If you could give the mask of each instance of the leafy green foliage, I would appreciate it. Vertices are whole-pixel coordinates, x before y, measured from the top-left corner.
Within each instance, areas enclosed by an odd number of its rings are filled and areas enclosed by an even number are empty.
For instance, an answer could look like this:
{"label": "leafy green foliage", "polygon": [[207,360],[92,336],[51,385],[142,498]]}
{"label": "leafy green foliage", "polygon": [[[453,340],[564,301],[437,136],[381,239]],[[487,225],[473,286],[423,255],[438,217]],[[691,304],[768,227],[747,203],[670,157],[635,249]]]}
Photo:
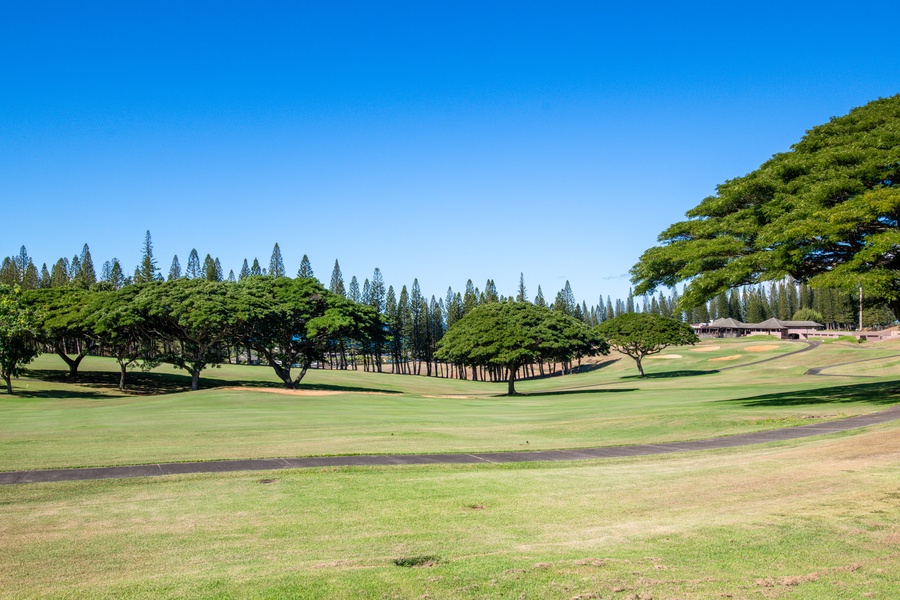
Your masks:
{"label": "leafy green foliage", "polygon": [[792,320],[797,321],[813,321],[819,323],[824,323],[824,318],[820,312],[810,308],[803,308],[796,311],[792,316]]}
{"label": "leafy green foliage", "polygon": [[662,245],[647,250],[631,271],[638,295],[648,293],[660,286],[673,286],[680,281],[691,280],[683,297],[686,306],[695,306],[729,288],[790,276],[818,287],[864,288],[868,303],[886,303],[900,317],[900,142],[900,95],[874,101],[810,130],[789,152],[778,154],[751,173],[718,186],[717,193],[687,212],[688,220],[673,224],[658,237]]}
{"label": "leafy green foliage", "polygon": [[125,390],[126,373],[129,366],[139,363],[142,369],[146,370],[156,366],[160,362],[157,344],[149,334],[150,329],[147,315],[138,309],[135,299],[141,290],[140,286],[129,286],[115,292],[96,294],[88,306],[89,323],[94,334],[106,352],[115,357],[120,369],[119,390]]}
{"label": "leafy green foliage", "polygon": [[69,367],[69,377],[73,379],[78,376],[78,368],[81,362],[97,344],[92,329],[90,319],[91,313],[88,306],[96,293],[84,289],[63,287],[34,290],[25,293],[22,301],[33,308],[38,316],[35,332],[39,341],[52,348],[55,352]]}
{"label": "leafy green foliage", "polygon": [[640,374],[644,376],[642,360],[645,356],[655,354],[672,345],[692,345],[700,341],[689,324],[669,318],[646,313],[626,313],[602,323],[597,328],[600,334],[606,338],[610,345],[618,351],[632,357],[635,361]]}
{"label": "leafy green foliage", "polygon": [[[236,337],[261,354],[288,388],[296,388],[311,365],[324,358],[329,342],[338,338],[348,338],[367,341],[380,338],[380,320],[372,308],[355,303],[343,297],[329,292],[313,278],[248,277],[237,285],[238,318]],[[294,377],[291,372],[295,364],[301,368],[299,375]]]}
{"label": "leafy green foliage", "polygon": [[19,375],[23,367],[40,354],[36,341],[35,331],[36,327],[33,310],[22,302],[21,292],[18,288],[0,284],[0,376],[6,384],[7,393],[12,394],[11,378]]}
{"label": "leafy green foliage", "polygon": [[609,347],[599,335],[583,323],[563,313],[524,302],[492,302],[474,308],[451,327],[438,344],[437,358],[464,365],[502,367],[509,370],[509,395],[515,394],[514,382],[518,368],[526,364],[544,360],[565,361],[580,357],[608,353]]}
{"label": "leafy green foliage", "polygon": [[234,286],[224,282],[201,279],[181,279],[170,282],[153,282],[143,285],[134,299],[136,309],[148,318],[152,332],[166,341],[165,360],[190,372],[192,376],[192,389],[199,389],[199,373],[208,366],[220,363],[224,358],[224,344],[233,335],[240,305],[237,301]]}

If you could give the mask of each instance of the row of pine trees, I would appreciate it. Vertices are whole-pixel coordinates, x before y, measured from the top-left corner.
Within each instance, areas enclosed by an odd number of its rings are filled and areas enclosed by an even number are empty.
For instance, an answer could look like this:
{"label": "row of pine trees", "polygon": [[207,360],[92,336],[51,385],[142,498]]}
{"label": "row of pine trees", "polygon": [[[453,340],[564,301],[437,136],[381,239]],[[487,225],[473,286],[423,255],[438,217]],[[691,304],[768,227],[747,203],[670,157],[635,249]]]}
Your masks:
{"label": "row of pine trees", "polygon": [[[693,323],[701,323],[729,317],[748,323],[757,323],[773,317],[783,320],[815,320],[832,329],[856,328],[858,315],[855,295],[842,289],[815,289],[789,279],[764,285],[750,286],[721,294],[707,303],[686,311],[678,309],[678,291],[648,297],[606,298],[591,306],[584,301],[578,302],[569,281],[549,303],[539,285],[533,298],[529,297],[523,274],[511,299],[552,307],[594,326],[623,313],[646,312]],[[396,335],[389,351],[397,367],[405,372],[430,371],[431,358],[444,331],[479,304],[506,300],[490,278],[480,290],[470,279],[461,293],[449,288],[443,298],[425,297],[416,279],[408,289],[404,284],[399,290],[386,285],[379,269],[360,284],[355,275],[346,286],[339,263],[336,259],[328,286],[331,291],[375,308]],[[49,268],[45,262],[39,271],[23,245],[17,256],[6,257],[0,265],[0,284],[15,284],[25,289],[71,286],[86,289],[119,289],[130,284],[163,279],[208,279],[218,281],[238,281],[250,276],[288,276],[279,246],[275,243],[267,268],[262,267],[258,259],[244,260],[237,277],[232,269],[225,276],[220,260],[207,254],[202,262],[196,249],[191,250],[184,269],[178,256],[174,256],[165,277],[154,258],[152,240],[149,230],[145,236],[141,261],[131,275],[126,275],[120,261],[114,258],[103,263],[98,274],[88,245],[70,259],[62,257]],[[868,327],[887,326],[895,320],[887,307],[868,307],[864,312],[864,325]],[[296,277],[316,277],[308,257],[303,255]]]}

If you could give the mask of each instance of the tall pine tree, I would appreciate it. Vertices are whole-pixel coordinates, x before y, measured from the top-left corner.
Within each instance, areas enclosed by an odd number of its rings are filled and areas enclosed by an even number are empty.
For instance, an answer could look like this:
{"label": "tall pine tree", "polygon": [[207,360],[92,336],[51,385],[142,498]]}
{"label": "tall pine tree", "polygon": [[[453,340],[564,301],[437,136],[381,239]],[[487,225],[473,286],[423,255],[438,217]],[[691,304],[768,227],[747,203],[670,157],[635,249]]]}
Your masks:
{"label": "tall pine tree", "polygon": [[157,279],[158,269],[153,254],[153,247],[151,235],[148,229],[145,234],[145,239],[142,251],[142,256],[138,275],[141,280],[136,282],[149,282]]}
{"label": "tall pine tree", "polygon": [[304,278],[314,278],[314,273],[308,256],[304,254],[301,261],[300,266],[298,270],[297,277]]}
{"label": "tall pine tree", "polygon": [[276,242],[274,246],[270,260],[268,274],[273,277],[285,277],[285,270],[284,263],[280,249],[279,244]]}
{"label": "tall pine tree", "polygon": [[181,268],[179,260],[176,253],[173,258],[169,271],[167,280],[172,281],[181,278]]}
{"label": "tall pine tree", "polygon": [[346,295],[343,278],[338,260],[336,258],[331,278],[329,289],[333,293],[342,296]]}
{"label": "tall pine tree", "polygon": [[188,279],[199,279],[202,275],[202,268],[197,250],[193,248],[190,253],[185,274]]}

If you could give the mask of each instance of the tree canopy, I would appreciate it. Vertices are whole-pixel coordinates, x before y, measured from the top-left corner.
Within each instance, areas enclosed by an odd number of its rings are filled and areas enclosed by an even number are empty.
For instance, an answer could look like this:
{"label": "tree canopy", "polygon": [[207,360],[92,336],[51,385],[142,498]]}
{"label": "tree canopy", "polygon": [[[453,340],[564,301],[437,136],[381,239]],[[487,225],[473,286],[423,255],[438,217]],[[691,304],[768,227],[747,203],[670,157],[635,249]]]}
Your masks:
{"label": "tree canopy", "polygon": [[598,334],[584,323],[561,312],[523,302],[495,302],[477,306],[451,327],[438,344],[437,358],[471,366],[493,366],[507,369],[508,395],[516,395],[514,384],[517,371],[521,366],[540,360],[563,360],[608,353],[609,347]]}
{"label": "tree canopy", "polygon": [[636,363],[640,376],[644,376],[642,361],[645,356],[655,354],[671,345],[692,345],[700,340],[689,325],[672,319],[647,313],[627,313],[604,322],[596,328],[614,349],[633,358]]}
{"label": "tree canopy", "polygon": [[40,353],[38,346],[34,343],[36,326],[34,320],[33,310],[22,302],[19,288],[0,284],[0,376],[3,380],[8,394],[12,393],[11,378],[19,375],[23,367]]}
{"label": "tree canopy", "polygon": [[[382,330],[377,313],[370,307],[354,303],[341,296],[331,293],[312,278],[291,278],[249,277],[238,285],[238,300],[240,317],[237,322],[237,337],[264,357],[287,388],[296,389],[310,366],[323,358],[330,342],[335,339],[345,338],[368,340],[378,336]],[[295,364],[300,367],[300,373],[294,378],[290,372]]]}
{"label": "tree canopy", "polygon": [[639,295],[689,279],[683,305],[694,306],[729,288],[790,276],[818,287],[864,288],[868,303],[885,303],[900,318],[900,128],[900,94],[852,110],[849,114],[813,128],[789,151],[775,155],[757,170],[719,185],[716,192],[687,213],[688,220],[671,225],[658,238],[662,245],[647,250],[631,271]]}
{"label": "tree canopy", "polygon": [[89,305],[95,293],[77,288],[50,288],[27,291],[23,295],[23,302],[41,315],[39,328],[36,332],[37,339],[50,347],[68,365],[70,379],[75,380],[78,375],[78,369],[82,361],[96,346],[96,340],[91,327]]}

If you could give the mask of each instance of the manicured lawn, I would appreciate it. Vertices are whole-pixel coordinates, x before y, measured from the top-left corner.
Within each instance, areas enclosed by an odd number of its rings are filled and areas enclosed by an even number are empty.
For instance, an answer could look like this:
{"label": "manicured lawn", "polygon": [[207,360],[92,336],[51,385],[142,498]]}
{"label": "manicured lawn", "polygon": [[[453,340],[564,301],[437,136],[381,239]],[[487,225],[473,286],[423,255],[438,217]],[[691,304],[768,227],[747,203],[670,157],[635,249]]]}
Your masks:
{"label": "manicured lawn", "polygon": [[[16,396],[0,396],[0,470],[93,466],[193,460],[357,453],[443,452],[567,448],[685,440],[794,425],[876,411],[900,400],[900,387],[874,367],[900,351],[892,345],[855,346],[832,344],[770,362],[719,371],[723,366],[743,365],[803,348],[798,344],[764,340],[710,342],[697,348],[674,348],[663,354],[679,357],[647,359],[648,378],[638,380],[632,361],[626,357],[603,358],[600,367],[586,373],[520,382],[518,388],[525,396],[504,397],[505,384],[347,371],[312,371],[304,381],[308,389],[329,391],[329,395],[286,395],[263,391],[260,386],[277,386],[275,376],[267,367],[227,366],[206,371],[203,391],[183,392],[189,378],[165,365],[150,373],[130,373],[136,392],[122,395],[115,388],[115,363],[108,359],[86,358],[80,384],[65,383],[62,361],[45,355],[32,365],[34,376],[16,381]],[[870,378],[806,376],[808,368],[870,358],[880,359],[865,364]]]}
{"label": "manicured lawn", "polygon": [[[859,431],[776,444],[690,454],[583,462],[317,469],[0,486],[0,597],[413,598],[900,598],[900,422]],[[33,363],[33,375],[15,382],[16,396],[0,398],[0,470],[331,453],[510,450],[577,447],[691,439],[800,424],[875,411],[899,401],[900,385],[895,382],[900,344],[826,344],[808,352],[786,355],[803,345],[759,340],[706,343],[698,348],[677,348],[647,362],[648,378],[638,379],[629,358],[609,357],[588,373],[519,382],[523,396],[504,398],[505,384],[349,372],[311,371],[302,396],[268,392],[278,382],[266,367],[227,366],[206,372],[201,392],[185,392],[189,379],[168,367],[132,374],[133,392],[117,392],[115,365],[107,359],[87,358],[79,383],[66,383],[61,361],[48,355]],[[811,367],[825,367],[823,376],[805,375]]]}
{"label": "manicured lawn", "polygon": [[893,424],[855,433],[774,445],[685,455],[573,463],[330,469],[226,474],[0,487],[0,597],[412,598],[900,598],[900,468],[900,428]]}

